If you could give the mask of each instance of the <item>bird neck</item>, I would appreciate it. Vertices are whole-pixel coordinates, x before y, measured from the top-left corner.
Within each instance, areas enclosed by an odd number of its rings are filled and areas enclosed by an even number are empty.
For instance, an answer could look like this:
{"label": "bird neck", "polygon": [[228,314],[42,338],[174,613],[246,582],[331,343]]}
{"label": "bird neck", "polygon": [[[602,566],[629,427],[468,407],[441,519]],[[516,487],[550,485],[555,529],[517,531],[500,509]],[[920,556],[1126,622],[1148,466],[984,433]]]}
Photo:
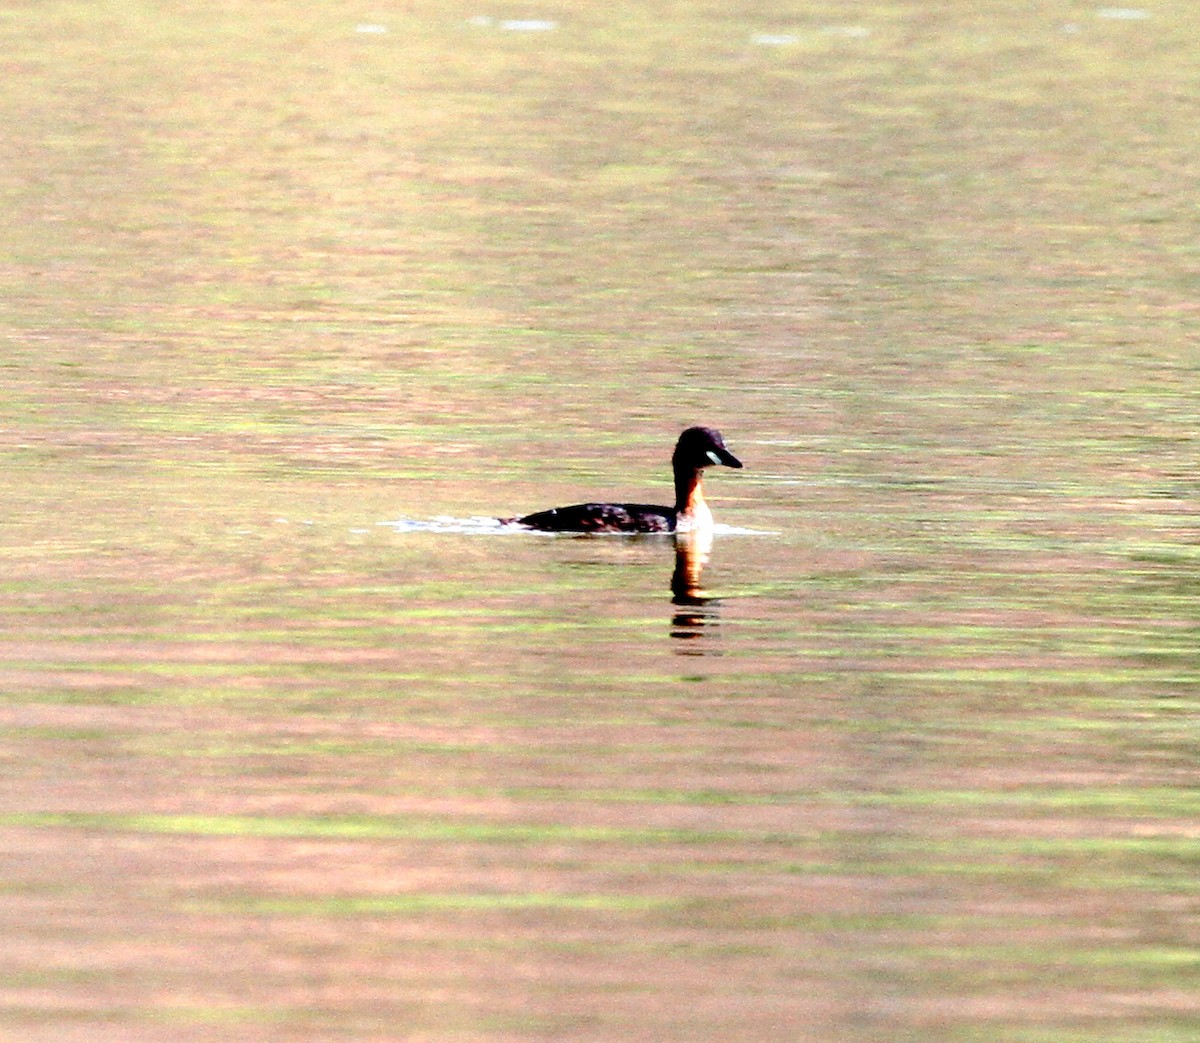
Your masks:
{"label": "bird neck", "polygon": [[703,496],[702,477],[701,469],[688,468],[683,470],[677,470],[675,474],[675,507],[677,519],[677,526],[684,529],[711,526],[712,516]]}

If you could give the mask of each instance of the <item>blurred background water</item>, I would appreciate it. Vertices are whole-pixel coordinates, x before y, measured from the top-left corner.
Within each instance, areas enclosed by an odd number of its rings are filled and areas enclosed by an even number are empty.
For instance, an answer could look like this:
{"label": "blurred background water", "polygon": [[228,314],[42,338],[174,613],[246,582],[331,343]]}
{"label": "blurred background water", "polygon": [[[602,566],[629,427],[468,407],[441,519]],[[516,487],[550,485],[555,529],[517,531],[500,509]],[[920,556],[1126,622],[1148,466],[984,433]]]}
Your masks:
{"label": "blurred background water", "polygon": [[[359,5],[347,3],[45,3],[3,10],[0,490],[3,883],[0,1036],[24,1041],[918,1041],[1192,1043],[1197,1030],[1197,406],[1197,14],[1170,0],[1143,9],[1055,3],[719,4]],[[671,540],[547,537],[499,530],[490,519],[595,497],[670,502],[669,453],[680,428],[717,425],[747,470],[712,475],[708,496],[720,524],[698,598],[673,597]]]}

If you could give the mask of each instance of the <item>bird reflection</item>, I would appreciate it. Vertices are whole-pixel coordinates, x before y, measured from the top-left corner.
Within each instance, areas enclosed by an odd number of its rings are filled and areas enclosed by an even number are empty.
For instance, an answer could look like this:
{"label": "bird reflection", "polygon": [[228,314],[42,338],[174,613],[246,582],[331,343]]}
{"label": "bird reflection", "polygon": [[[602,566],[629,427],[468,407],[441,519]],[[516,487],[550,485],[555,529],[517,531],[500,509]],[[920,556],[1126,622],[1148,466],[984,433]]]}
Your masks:
{"label": "bird reflection", "polygon": [[676,561],[671,583],[672,603],[677,607],[672,618],[671,637],[689,643],[676,649],[677,653],[684,655],[716,655],[718,651],[711,647],[711,631],[719,622],[719,600],[709,596],[702,586],[702,572],[709,559],[713,541],[711,530],[676,533],[675,537]]}

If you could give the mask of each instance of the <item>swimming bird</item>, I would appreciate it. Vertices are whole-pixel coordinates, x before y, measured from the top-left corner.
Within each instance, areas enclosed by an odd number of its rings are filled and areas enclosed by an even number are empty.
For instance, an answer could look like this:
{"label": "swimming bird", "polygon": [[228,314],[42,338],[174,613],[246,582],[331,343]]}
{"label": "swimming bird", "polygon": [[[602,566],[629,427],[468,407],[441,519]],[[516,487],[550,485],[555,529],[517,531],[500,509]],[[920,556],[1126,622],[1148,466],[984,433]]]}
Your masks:
{"label": "swimming bird", "polygon": [[722,434],[713,428],[698,426],[686,429],[680,436],[672,456],[675,490],[674,507],[633,503],[585,503],[541,511],[508,521],[536,530],[557,532],[626,533],[683,532],[711,529],[713,524],[712,514],[703,497],[702,474],[704,469],[715,464],[741,469],[743,465],[725,446]]}

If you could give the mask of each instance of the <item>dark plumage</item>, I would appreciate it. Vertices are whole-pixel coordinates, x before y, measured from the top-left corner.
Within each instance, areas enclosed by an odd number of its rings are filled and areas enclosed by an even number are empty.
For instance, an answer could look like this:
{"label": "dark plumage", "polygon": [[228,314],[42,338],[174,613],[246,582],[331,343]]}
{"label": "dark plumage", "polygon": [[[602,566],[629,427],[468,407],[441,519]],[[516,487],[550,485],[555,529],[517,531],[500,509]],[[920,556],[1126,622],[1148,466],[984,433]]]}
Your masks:
{"label": "dark plumage", "polygon": [[536,530],[546,531],[596,533],[613,532],[636,533],[673,532],[678,530],[711,527],[712,517],[703,497],[701,477],[704,468],[719,464],[737,469],[744,465],[726,449],[721,433],[712,428],[692,427],[681,433],[672,458],[675,484],[675,503],[673,507],[632,503],[589,503],[549,509],[514,519],[505,519]]}
{"label": "dark plumage", "polygon": [[549,509],[519,518],[516,522],[527,527],[547,531],[612,532],[652,533],[674,531],[676,524],[676,512],[673,508],[641,504],[589,503]]}

